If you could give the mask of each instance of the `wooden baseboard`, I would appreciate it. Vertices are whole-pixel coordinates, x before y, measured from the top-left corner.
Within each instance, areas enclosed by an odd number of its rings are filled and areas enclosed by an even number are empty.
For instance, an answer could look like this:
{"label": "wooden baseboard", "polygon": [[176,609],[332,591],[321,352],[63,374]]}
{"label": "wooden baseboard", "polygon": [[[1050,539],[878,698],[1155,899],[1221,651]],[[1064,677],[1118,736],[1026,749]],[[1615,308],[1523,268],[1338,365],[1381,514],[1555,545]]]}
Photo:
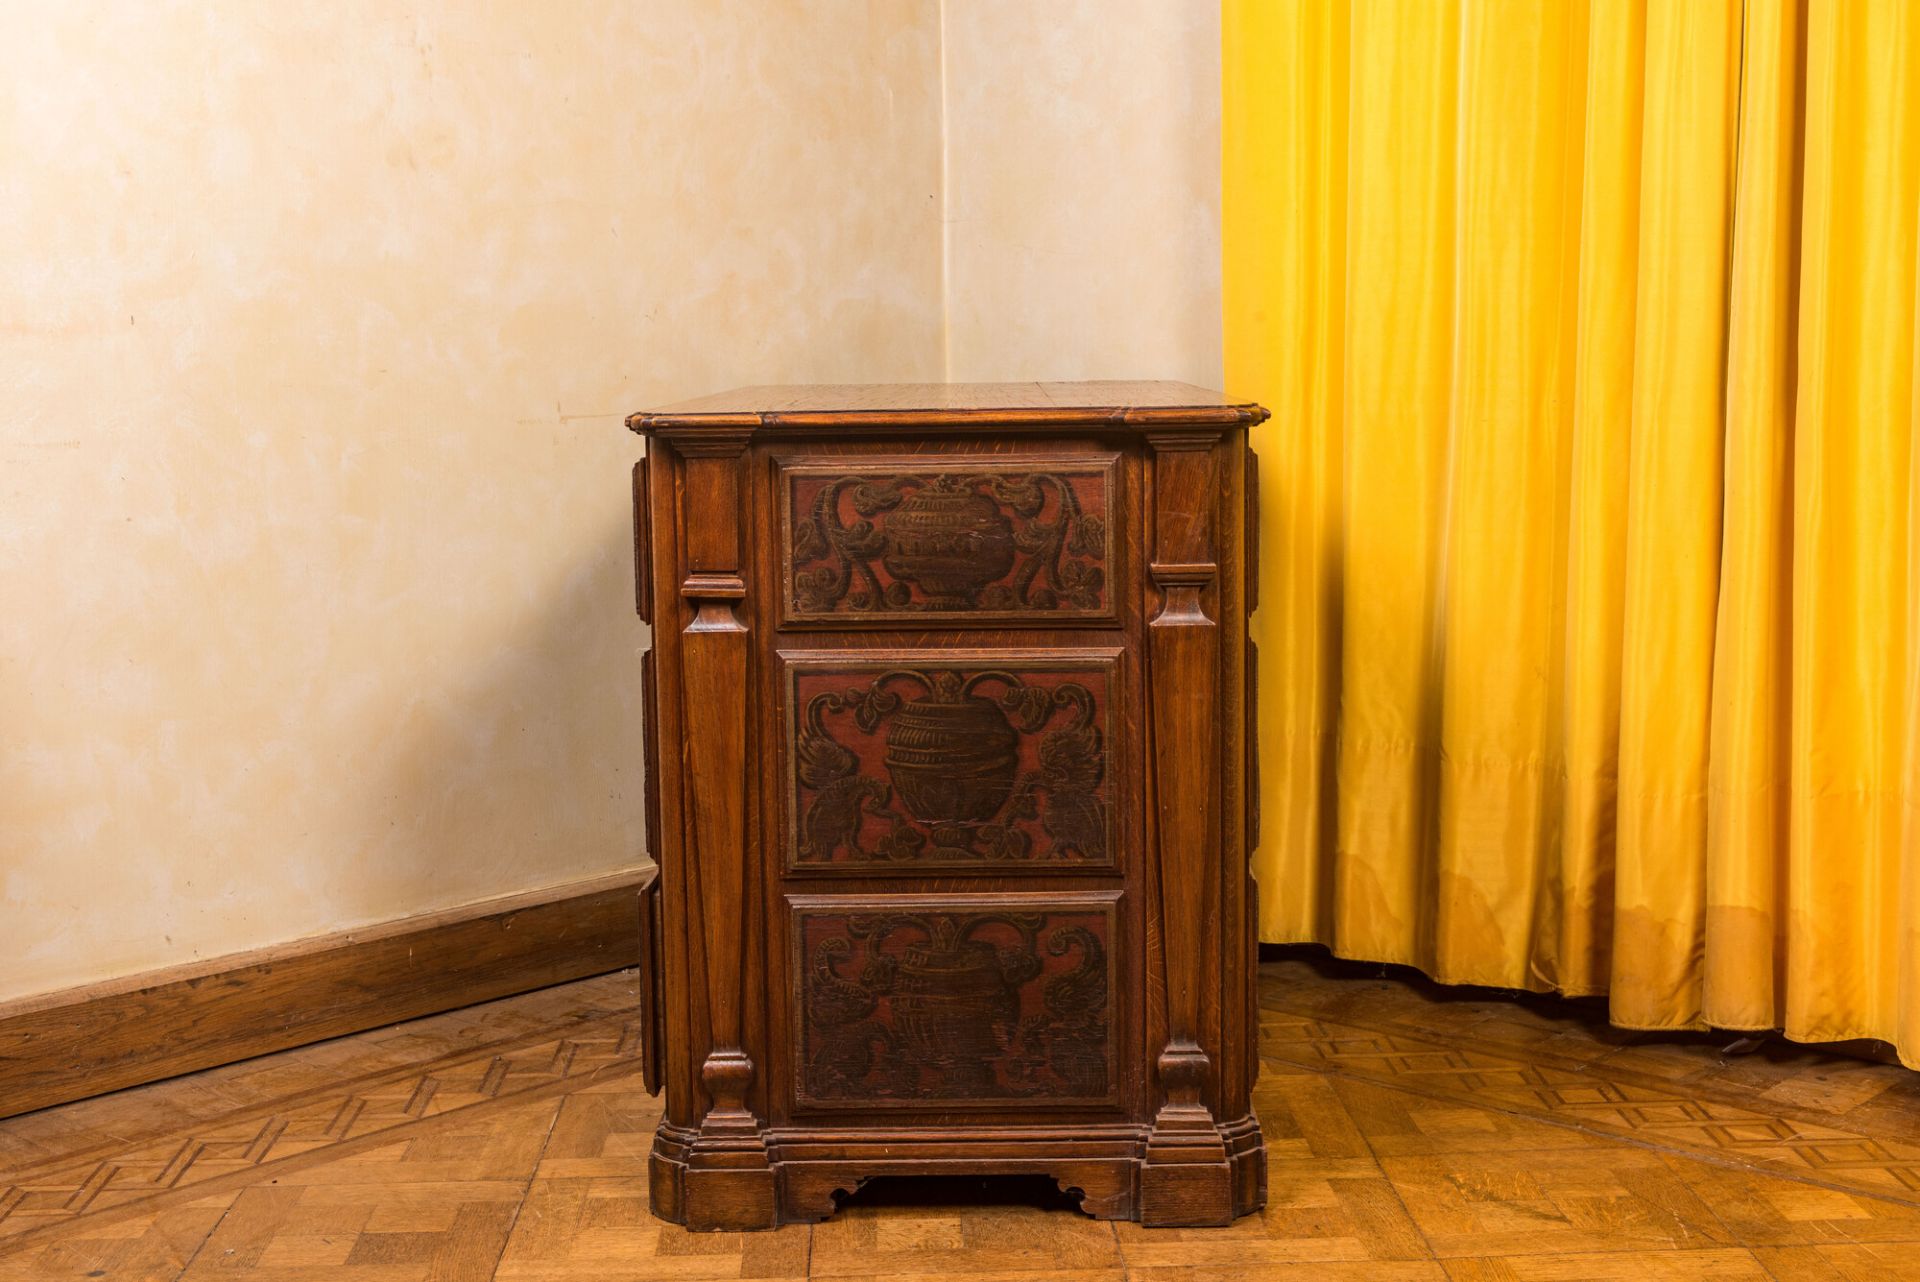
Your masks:
{"label": "wooden baseboard", "polygon": [[639,891],[655,874],[648,868],[26,999],[0,1004],[0,1118],[421,1016],[632,966],[640,961]]}

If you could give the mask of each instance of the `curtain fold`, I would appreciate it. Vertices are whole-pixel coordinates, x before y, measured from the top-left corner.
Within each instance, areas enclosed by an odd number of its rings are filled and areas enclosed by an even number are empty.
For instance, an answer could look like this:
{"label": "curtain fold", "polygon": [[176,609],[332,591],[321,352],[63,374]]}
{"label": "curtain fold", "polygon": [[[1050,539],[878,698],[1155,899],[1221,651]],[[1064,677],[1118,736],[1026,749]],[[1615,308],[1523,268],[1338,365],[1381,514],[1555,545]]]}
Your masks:
{"label": "curtain fold", "polygon": [[1414,964],[1443,980],[1610,995],[1614,1020],[1634,1027],[1784,1027],[1794,1038],[1884,1037],[1920,1063],[1920,528],[1912,518],[1920,196],[1920,8],[1899,0],[1693,0],[1528,4],[1435,0],[1228,0],[1223,12],[1227,383],[1274,409],[1259,441],[1263,504],[1260,653],[1263,843],[1256,857],[1263,939],[1325,942],[1343,955]]}

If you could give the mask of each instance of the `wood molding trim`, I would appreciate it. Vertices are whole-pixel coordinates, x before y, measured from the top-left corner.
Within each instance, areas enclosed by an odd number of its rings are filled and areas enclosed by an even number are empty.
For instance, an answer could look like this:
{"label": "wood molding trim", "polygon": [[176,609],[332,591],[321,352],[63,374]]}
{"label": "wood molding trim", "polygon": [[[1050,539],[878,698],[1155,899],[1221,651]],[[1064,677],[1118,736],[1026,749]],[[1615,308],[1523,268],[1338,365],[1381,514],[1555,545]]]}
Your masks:
{"label": "wood molding trim", "polygon": [[0,1118],[355,1032],[636,965],[641,959],[640,896],[657,875],[652,866],[620,873],[0,1004]]}

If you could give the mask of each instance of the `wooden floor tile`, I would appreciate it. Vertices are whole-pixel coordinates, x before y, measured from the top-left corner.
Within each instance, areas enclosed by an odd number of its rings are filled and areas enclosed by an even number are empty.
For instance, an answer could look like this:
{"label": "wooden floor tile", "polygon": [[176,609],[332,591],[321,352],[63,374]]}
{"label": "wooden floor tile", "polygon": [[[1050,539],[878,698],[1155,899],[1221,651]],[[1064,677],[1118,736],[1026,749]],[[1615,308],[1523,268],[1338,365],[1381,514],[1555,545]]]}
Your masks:
{"label": "wooden floor tile", "polygon": [[231,1193],[173,1206],[153,1213],[82,1226],[25,1250],[0,1255],[0,1282],[61,1282],[68,1279],[110,1278],[127,1282],[174,1282],[239,1195]]}
{"label": "wooden floor tile", "polygon": [[1311,1179],[1296,1176],[1270,1182],[1268,1206],[1259,1215],[1246,1217],[1223,1229],[1148,1229],[1132,1223],[1115,1224],[1126,1266],[1130,1269],[1199,1265],[1245,1268],[1285,1264],[1430,1259],[1432,1254],[1391,1184],[1384,1177]]}
{"label": "wooden floor tile", "polygon": [[1128,1282],[1448,1282],[1440,1263],[1430,1261],[1391,1261],[1230,1264],[1178,1264],[1130,1268],[1127,1273]]}
{"label": "wooden floor tile", "polygon": [[627,1085],[600,1092],[583,1092],[566,1095],[551,1135],[547,1138],[537,1173],[544,1178],[598,1176],[617,1177],[642,1172],[661,1113],[660,1102]]}
{"label": "wooden floor tile", "polygon": [[633,973],[623,972],[395,1025],[0,1121],[0,1180],[39,1166],[123,1151],[133,1142],[170,1134],[244,1111],[292,1106],[316,1091],[335,1094],[355,1081],[422,1067],[444,1058],[465,1059],[589,1021],[629,1018],[637,1000]]}
{"label": "wooden floor tile", "polygon": [[772,1233],[689,1234],[650,1215],[644,1172],[629,1162],[626,1176],[539,1178],[531,1184],[495,1277],[521,1282],[589,1278],[597,1282],[687,1279],[781,1279],[806,1277],[809,1229],[804,1226]]}
{"label": "wooden floor tile", "polygon": [[1577,1147],[1475,1155],[1470,1161],[1457,1156],[1382,1159],[1383,1169],[1435,1253],[1440,1257],[1686,1249],[1733,1244],[1733,1239],[1701,1197],[1669,1168],[1658,1152],[1597,1140]]}
{"label": "wooden floor tile", "polygon": [[[1093,1269],[1059,1269],[1051,1268],[1007,1270],[970,1268],[949,1272],[943,1258],[937,1254],[929,1254],[916,1271],[881,1275],[889,1282],[946,1282],[950,1279],[962,1279],[966,1282],[1128,1282],[1132,1278],[1145,1275],[1117,1268]],[[815,1273],[808,1276],[828,1276]]]}
{"label": "wooden floor tile", "polygon": [[[1668,1157],[1668,1165],[1713,1208],[1715,1215],[1744,1242],[1757,1246],[1789,1245],[1799,1243],[1920,1243],[1920,1206],[1833,1187],[1817,1185],[1763,1173]],[[1898,1254],[1915,1255],[1913,1247]]]}
{"label": "wooden floor tile", "polygon": [[1861,1243],[1781,1248],[1756,1248],[1755,1254],[1776,1282],[1920,1282],[1920,1255]]}
{"label": "wooden floor tile", "polygon": [[1124,1266],[1112,1223],[1090,1219],[1072,1210],[1043,1210],[1032,1206],[944,1204],[931,1198],[919,1205],[850,1205],[812,1229],[811,1277],[897,1278],[920,1274],[977,1277],[1051,1270],[1097,1274],[1118,1271]]}
{"label": "wooden floor tile", "polygon": [[1291,1074],[1263,1080],[1256,1089],[1255,1105],[1271,1157],[1304,1157],[1318,1160],[1371,1157],[1371,1150],[1343,1101],[1338,1096],[1338,1083],[1318,1074]]}
{"label": "wooden floor tile", "polygon": [[[630,1073],[636,1068],[637,1021],[625,1016],[568,1025],[562,1033],[551,1032],[406,1069],[385,1071],[326,1090],[311,1090],[281,1102],[197,1123],[188,1129],[71,1162],[38,1166],[0,1185],[0,1245],[14,1235],[32,1236],[91,1215],[138,1210],[171,1193],[225,1186],[294,1164],[308,1165],[335,1152],[351,1154],[426,1120],[455,1116],[465,1109],[510,1107],[518,1100],[552,1094],[609,1070]],[[344,1179],[354,1172],[350,1161],[341,1168]]]}
{"label": "wooden floor tile", "polygon": [[1616,1252],[1532,1255],[1446,1261],[1446,1276],[1453,1282],[1722,1282],[1768,1282],[1773,1276],[1755,1255],[1742,1247],[1660,1252]]}
{"label": "wooden floor tile", "polygon": [[1262,1078],[1254,1097],[1269,1147],[1269,1205],[1226,1229],[1154,1230],[1081,1216],[1043,1179],[1030,1188],[985,1181],[871,1185],[826,1223],[757,1234],[689,1234],[652,1217],[644,1168],[660,1106],[639,1089],[631,977],[588,981],[0,1123],[0,1282],[102,1278],[136,1282],[525,1282],[833,1278],[983,1282],[1380,1282],[1717,1279],[1920,1280],[1920,1076],[1890,1066],[1770,1045],[1754,1056],[1727,1056],[1712,1038],[1625,1033],[1595,1021],[1595,1004],[1453,992],[1392,975],[1343,976],[1294,959],[1262,968]]}
{"label": "wooden floor tile", "polygon": [[1353,1119],[1370,1152],[1383,1157],[1515,1152],[1520,1150],[1562,1148],[1575,1141],[1568,1128],[1518,1114],[1379,1086],[1363,1081],[1332,1079],[1327,1086]]}
{"label": "wooden floor tile", "polygon": [[1703,1155],[1791,1176],[1807,1176],[1889,1196],[1920,1196],[1920,1141],[1867,1132],[1847,1117],[1810,1119],[1802,1111],[1780,1104],[1759,1108],[1750,1092],[1726,1090],[1717,1063],[1684,1082],[1674,1072],[1648,1073],[1645,1061],[1615,1061],[1611,1055],[1570,1067],[1545,1062],[1506,1048],[1494,1049],[1408,1029],[1408,1015],[1366,1023],[1340,1023],[1297,1013],[1295,996],[1263,987],[1262,1062],[1359,1081]]}

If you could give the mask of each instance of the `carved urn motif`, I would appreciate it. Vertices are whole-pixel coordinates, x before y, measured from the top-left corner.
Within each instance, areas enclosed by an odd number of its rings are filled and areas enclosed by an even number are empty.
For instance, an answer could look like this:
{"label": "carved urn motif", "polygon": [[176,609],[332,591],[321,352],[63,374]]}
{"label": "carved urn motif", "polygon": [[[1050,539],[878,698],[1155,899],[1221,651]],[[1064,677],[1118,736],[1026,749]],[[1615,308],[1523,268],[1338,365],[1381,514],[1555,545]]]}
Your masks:
{"label": "carved urn motif", "polygon": [[898,963],[891,1000],[895,1028],[913,1059],[945,1076],[952,1087],[967,1091],[986,1089],[993,1080],[993,1063],[1003,1054],[1020,1017],[1019,988],[1041,971],[1031,946],[1005,947],[966,937],[971,927],[949,917],[933,918],[928,939],[907,946]]}
{"label": "carved urn motif", "polygon": [[972,681],[963,684],[957,672],[933,672],[928,694],[905,703],[891,718],[886,738],[885,762],[892,784],[914,817],[928,823],[989,823],[1005,804],[1018,772],[1019,735],[994,700],[970,693]]}
{"label": "carved urn motif", "polygon": [[882,563],[892,577],[919,586],[934,609],[966,609],[973,606],[981,589],[1008,574],[1017,558],[1013,526],[999,505],[958,476],[941,475],[903,499],[884,525],[886,547]]}

